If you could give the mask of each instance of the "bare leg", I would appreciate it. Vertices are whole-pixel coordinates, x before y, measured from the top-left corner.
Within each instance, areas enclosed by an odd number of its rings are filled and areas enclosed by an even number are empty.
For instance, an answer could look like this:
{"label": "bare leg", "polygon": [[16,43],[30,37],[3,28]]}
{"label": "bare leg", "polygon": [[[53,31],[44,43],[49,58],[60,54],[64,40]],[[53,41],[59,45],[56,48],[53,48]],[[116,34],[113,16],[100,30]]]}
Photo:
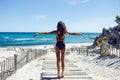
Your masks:
{"label": "bare leg", "polygon": [[60,51],[58,47],[55,48],[56,52],[56,57],[57,63],[56,61],[57,65],[58,76],[56,77],[60,78]]}
{"label": "bare leg", "polygon": [[60,77],[64,77],[64,73],[65,63],[65,48],[63,48],[61,52],[62,53],[61,56],[62,68],[62,76]]}

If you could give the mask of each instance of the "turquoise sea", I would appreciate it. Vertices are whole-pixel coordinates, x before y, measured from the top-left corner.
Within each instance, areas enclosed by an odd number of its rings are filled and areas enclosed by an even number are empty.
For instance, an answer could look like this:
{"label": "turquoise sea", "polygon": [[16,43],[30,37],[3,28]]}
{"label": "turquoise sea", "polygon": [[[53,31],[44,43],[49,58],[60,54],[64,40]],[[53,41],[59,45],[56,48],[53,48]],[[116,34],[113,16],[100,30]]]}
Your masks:
{"label": "turquoise sea", "polygon": [[[40,45],[46,45],[55,44],[56,42],[56,35],[54,34],[41,34],[36,37],[34,37],[35,32],[0,32],[0,47],[11,46],[25,46]],[[65,36],[65,43],[91,43],[95,40],[91,39],[90,38],[90,37],[94,38],[100,34],[101,33],[90,33],[84,32],[86,33],[82,33],[86,36],[86,39],[84,39],[80,36],[68,35]]]}

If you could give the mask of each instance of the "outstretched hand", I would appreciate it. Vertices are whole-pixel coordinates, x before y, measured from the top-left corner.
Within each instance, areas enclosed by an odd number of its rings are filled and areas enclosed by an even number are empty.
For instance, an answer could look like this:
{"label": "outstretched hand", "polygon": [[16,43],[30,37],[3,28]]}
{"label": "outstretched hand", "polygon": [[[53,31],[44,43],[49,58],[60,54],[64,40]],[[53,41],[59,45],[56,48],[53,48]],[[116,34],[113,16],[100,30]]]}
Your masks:
{"label": "outstretched hand", "polygon": [[86,38],[82,33],[81,35],[85,40]]}
{"label": "outstretched hand", "polygon": [[82,38],[86,39],[85,35],[83,34],[79,34],[77,35],[84,37]]}
{"label": "outstretched hand", "polygon": [[36,33],[35,32],[34,37],[38,36],[38,33]]}

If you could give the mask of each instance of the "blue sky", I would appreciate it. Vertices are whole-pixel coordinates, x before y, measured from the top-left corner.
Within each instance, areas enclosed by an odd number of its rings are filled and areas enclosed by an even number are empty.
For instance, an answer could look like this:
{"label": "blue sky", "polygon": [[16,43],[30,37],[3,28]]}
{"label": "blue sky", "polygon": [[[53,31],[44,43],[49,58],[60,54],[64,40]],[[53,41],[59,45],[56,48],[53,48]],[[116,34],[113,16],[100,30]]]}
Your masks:
{"label": "blue sky", "polygon": [[108,27],[112,27],[117,25],[114,20],[116,15],[120,15],[120,8],[119,6],[120,0],[0,0],[0,32],[40,32],[56,30],[56,26],[58,21],[62,21],[66,24],[68,31],[77,32],[101,32],[103,27],[108,28]]}

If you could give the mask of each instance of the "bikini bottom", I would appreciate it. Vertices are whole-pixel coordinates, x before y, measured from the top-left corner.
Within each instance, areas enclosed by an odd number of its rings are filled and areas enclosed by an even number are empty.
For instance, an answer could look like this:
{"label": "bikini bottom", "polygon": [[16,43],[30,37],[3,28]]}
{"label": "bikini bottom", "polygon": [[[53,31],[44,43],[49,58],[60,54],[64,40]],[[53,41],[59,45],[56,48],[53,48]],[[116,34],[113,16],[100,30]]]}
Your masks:
{"label": "bikini bottom", "polygon": [[57,42],[56,45],[61,51],[65,46],[65,43],[63,42]]}

